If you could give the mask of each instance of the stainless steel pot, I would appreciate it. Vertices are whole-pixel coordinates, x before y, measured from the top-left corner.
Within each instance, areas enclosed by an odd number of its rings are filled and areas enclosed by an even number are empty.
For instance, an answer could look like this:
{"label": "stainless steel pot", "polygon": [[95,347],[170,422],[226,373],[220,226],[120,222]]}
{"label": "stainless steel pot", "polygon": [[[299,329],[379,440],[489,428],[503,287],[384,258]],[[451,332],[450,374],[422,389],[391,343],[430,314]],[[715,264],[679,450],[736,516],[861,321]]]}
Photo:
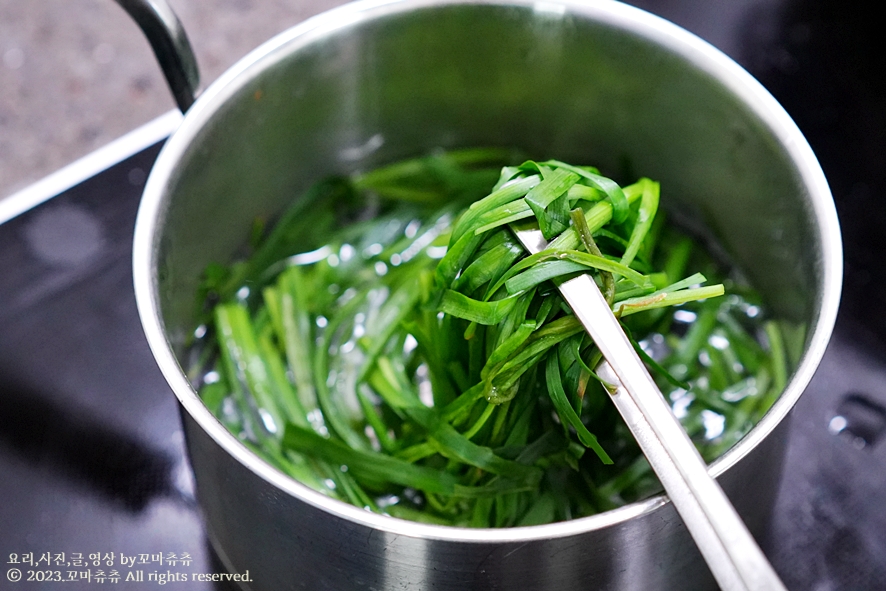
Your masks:
{"label": "stainless steel pot", "polygon": [[181,403],[187,442],[211,542],[231,573],[249,572],[248,589],[274,591],[289,589],[468,590],[708,589],[715,585],[681,521],[665,497],[657,497],[596,516],[551,525],[501,530],[472,530],[423,525],[372,514],[319,495],[260,461],[215,419],[196,396],[182,368],[186,337],[195,329],[194,300],[201,273],[209,262],[230,260],[246,240],[252,218],[274,216],[305,188],[326,175],[363,169],[440,147],[484,145],[516,146],[534,155],[593,163],[608,171],[629,162],[633,170],[660,180],[668,203],[707,225],[779,314],[808,326],[804,355],[784,394],[752,432],[711,467],[753,532],[764,532],[785,446],[785,420],[819,363],[834,324],[841,285],[841,246],[837,217],[825,178],[805,139],[775,100],[737,64],[686,31],[640,10],[614,2],[499,0],[368,0],[340,7],[284,32],[243,59],[201,95],[163,149],[147,182],[135,232],[134,273],[139,310],[154,356]]}

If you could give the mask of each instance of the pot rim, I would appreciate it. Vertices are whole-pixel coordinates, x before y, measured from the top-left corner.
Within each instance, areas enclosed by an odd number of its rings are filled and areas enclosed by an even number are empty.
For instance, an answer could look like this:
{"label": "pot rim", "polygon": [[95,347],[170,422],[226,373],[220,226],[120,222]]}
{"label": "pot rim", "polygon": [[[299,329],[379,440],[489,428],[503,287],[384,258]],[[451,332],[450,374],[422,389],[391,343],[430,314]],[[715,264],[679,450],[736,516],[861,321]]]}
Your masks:
{"label": "pot rim", "polygon": [[518,542],[563,537],[603,529],[651,512],[670,502],[663,494],[599,514],[551,524],[501,529],[474,529],[418,523],[373,513],[320,494],[265,463],[227,430],[203,404],[178,363],[167,338],[159,310],[156,261],[160,230],[168,208],[166,188],[185,153],[204,126],[233,95],[273,64],[330,33],[367,20],[420,9],[451,5],[513,6],[558,15],[569,13],[628,31],[670,50],[719,82],[734,95],[764,124],[787,152],[809,194],[808,199],[820,232],[823,293],[806,351],[783,394],[752,430],[708,468],[716,478],[746,456],[781,423],[808,385],[827,347],[836,319],[842,284],[842,247],[836,210],[825,176],[809,144],[785,110],[756,79],[720,50],[671,22],[637,8],[609,0],[594,2],[570,0],[535,2],[531,0],[359,0],[319,14],[275,36],[245,56],[208,87],[187,112],[182,123],[162,148],[146,183],[135,226],[133,264],[136,302],[145,333],[158,366],[185,410],[214,441],[239,462],[273,486],[336,517],[395,534],[456,542]]}

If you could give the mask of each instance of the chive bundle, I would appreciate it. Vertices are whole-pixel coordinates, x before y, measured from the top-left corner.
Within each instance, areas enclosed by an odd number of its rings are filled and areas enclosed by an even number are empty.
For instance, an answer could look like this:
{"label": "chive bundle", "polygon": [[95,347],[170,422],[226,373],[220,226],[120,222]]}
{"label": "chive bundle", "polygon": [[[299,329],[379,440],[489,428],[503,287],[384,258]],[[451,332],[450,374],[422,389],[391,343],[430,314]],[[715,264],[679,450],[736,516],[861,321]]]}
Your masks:
{"label": "chive bundle", "polygon": [[[469,527],[503,527],[540,524],[596,513],[655,492],[659,485],[593,372],[602,355],[556,290],[556,282],[590,272],[705,457],[712,460],[740,439],[784,389],[796,332],[767,317],[754,291],[734,281],[695,241],[666,224],[659,210],[659,184],[645,178],[623,187],[592,168],[552,160],[505,167],[508,151],[474,148],[408,160],[349,178],[327,179],[308,190],[240,263],[208,268],[200,299],[209,303],[192,375],[207,406],[259,456],[313,489],[372,511],[419,521]],[[550,244],[545,251],[527,256],[509,227],[536,222]],[[706,275],[723,282],[706,286]]]}

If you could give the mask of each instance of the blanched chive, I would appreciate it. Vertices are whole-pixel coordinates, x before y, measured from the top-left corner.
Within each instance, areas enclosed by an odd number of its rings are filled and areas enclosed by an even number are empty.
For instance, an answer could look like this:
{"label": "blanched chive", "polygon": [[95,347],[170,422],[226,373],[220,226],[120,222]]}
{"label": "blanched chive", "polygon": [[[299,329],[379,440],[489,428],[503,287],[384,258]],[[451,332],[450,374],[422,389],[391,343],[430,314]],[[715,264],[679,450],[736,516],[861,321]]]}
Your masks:
{"label": "blanched chive", "polygon": [[568,227],[568,217],[569,203],[567,192],[580,178],[577,174],[565,170],[560,167],[546,172],[543,176],[543,181],[531,189],[524,198],[534,215],[544,236],[548,240],[560,233]]}
{"label": "blanched chive", "polygon": [[347,418],[347,412],[343,402],[332,395],[329,382],[329,353],[332,337],[348,317],[348,312],[359,307],[367,294],[364,293],[354,297],[344,304],[336,316],[329,320],[323,336],[319,340],[319,345],[313,357],[313,374],[319,409],[322,413],[324,421],[333,435],[339,437],[353,449],[368,449],[369,445],[364,436],[353,429]]}
{"label": "blanched chive", "polygon": [[367,392],[368,388],[362,387],[356,388],[356,394],[363,414],[369,427],[373,430],[381,448],[387,452],[392,453],[396,451],[398,446],[389,435],[387,427],[380,416]]}
{"label": "blanched chive", "polygon": [[[613,214],[613,204],[609,201],[604,201],[594,204],[585,214],[585,219],[588,227],[592,233],[596,232],[611,221],[614,221]],[[575,229],[570,227],[549,243],[549,248],[556,250],[574,250],[580,245],[580,239]],[[626,192],[627,205],[629,205],[638,199],[643,193],[639,191]],[[627,215],[627,206],[625,209],[625,215]]]}
{"label": "blanched chive", "polygon": [[576,431],[576,435],[583,445],[593,450],[604,464],[613,464],[612,459],[600,445],[595,436],[590,433],[568,401],[560,379],[560,369],[558,365],[557,356],[553,354],[549,354],[547,359],[546,376],[548,392],[554,405],[564,424],[568,424]]}
{"label": "blanched chive", "polygon": [[216,310],[216,324],[219,330],[219,337],[239,378],[247,387],[259,406],[260,421],[263,429],[275,437],[281,437],[284,423],[283,417],[278,407],[279,394],[275,390],[274,384],[264,358],[259,348],[257,338],[252,329],[251,320],[244,306],[235,303],[219,306]]}
{"label": "blanched chive", "polygon": [[325,438],[310,430],[288,424],[284,433],[282,442],[285,447],[317,458],[335,465],[343,465],[359,477],[367,478],[376,482],[390,482],[429,492],[447,495],[453,494],[457,480],[452,474],[420,466],[381,453],[354,449],[341,442]]}
{"label": "blanched chive", "polygon": [[480,418],[462,435],[466,438],[470,440],[483,428],[492,414],[499,406],[491,404],[488,404]]}
{"label": "blanched chive", "polygon": [[279,307],[275,305],[277,298],[273,297],[266,299],[269,303],[268,307],[272,314],[277,310],[280,318],[278,324],[280,332],[277,336],[284,344],[288,366],[292,374],[297,393],[305,410],[309,412],[318,406],[311,367],[311,360],[313,356],[312,337],[312,328],[305,300],[308,290],[302,279],[302,271],[297,267],[291,267],[282,273],[278,281]]}
{"label": "blanched chive", "polygon": [[446,290],[443,295],[439,309],[444,313],[484,325],[493,325],[500,322],[516,303],[516,297],[512,297],[486,302],[473,299],[453,290]]}
{"label": "blanched chive", "polygon": [[485,378],[491,369],[502,363],[507,359],[524,344],[537,327],[537,321],[530,320],[523,323],[497,347],[493,351],[489,356],[483,369],[480,374],[481,378]]}
{"label": "blanched chive", "polygon": [[406,318],[419,300],[420,294],[420,285],[415,282],[406,282],[393,291],[385,302],[373,317],[372,328],[366,327],[372,339],[367,338],[368,344],[363,365],[357,376],[357,382],[363,381],[394,332],[400,329],[401,322]]}
{"label": "blanched chive", "polygon": [[496,281],[510,268],[523,252],[522,247],[513,241],[507,240],[495,246],[476,258],[457,279],[454,288],[460,292],[470,294],[483,285],[491,281]]}
{"label": "blanched chive", "polygon": [[442,410],[442,419],[451,423],[456,423],[460,417],[464,415],[475,403],[482,399],[483,395],[483,383],[481,382],[466,390]]}
{"label": "blanched chive", "polygon": [[650,284],[649,280],[643,275],[633,270],[621,263],[607,259],[601,256],[574,250],[566,250],[561,253],[559,257],[572,261],[586,265],[588,267],[623,276],[636,285],[645,287]]}
{"label": "blanched chive", "polygon": [[773,383],[773,390],[780,392],[786,387],[788,375],[787,374],[787,363],[784,342],[777,323],[773,321],[769,321],[764,324],[764,328],[769,346],[769,354],[771,358],[771,362]]}
{"label": "blanched chive", "polygon": [[651,227],[657,211],[659,202],[659,184],[647,179],[642,179],[638,182],[643,186],[642,195],[637,214],[637,220],[632,230],[627,249],[620,262],[625,266],[629,266],[640,249]]}
{"label": "blanched chive", "polygon": [[564,260],[549,260],[540,262],[529,269],[509,279],[505,284],[508,293],[512,295],[521,293],[544,282],[552,279],[587,271],[587,266],[572,261]]}
{"label": "blanched chive", "polygon": [[627,299],[618,302],[613,306],[613,310],[619,318],[647,310],[675,306],[689,302],[720,296],[726,292],[722,284],[686,289],[673,292],[657,292],[644,297]]}
{"label": "blanched chive", "polygon": [[461,218],[457,221],[453,230],[451,239],[454,243],[461,239],[464,233],[469,232],[477,219],[488,212],[493,210],[518,198],[524,197],[528,191],[541,182],[541,177],[537,175],[531,175],[526,177],[513,179],[503,185],[497,190],[480,200],[472,204],[463,214]]}
{"label": "blanched chive", "polygon": [[[196,383],[215,357],[217,376],[206,375],[202,395],[232,430],[272,464],[324,493],[376,512],[456,526],[503,527],[565,519],[609,508],[656,490],[657,483],[593,376],[601,354],[556,290],[557,283],[586,272],[597,281],[653,375],[685,408],[685,424],[696,436],[705,458],[712,458],[737,440],[770,405],[786,383],[796,339],[783,336],[774,323],[756,332],[765,317],[740,298],[723,304],[710,299],[723,292],[723,285],[703,286],[705,277],[691,270],[716,268],[702,249],[661,223],[658,184],[645,178],[623,188],[591,167],[528,160],[518,166],[486,166],[510,151],[470,149],[417,158],[355,176],[330,180],[307,192],[265,243],[257,243],[257,260],[209,270],[202,292],[224,300],[208,327],[220,348],[199,353],[201,368],[190,371]],[[550,240],[547,251],[526,257],[507,224],[533,217]],[[704,436],[703,412],[723,414],[726,431],[709,442]],[[250,295],[238,299],[232,294],[251,277]],[[652,356],[643,351],[631,333],[650,340]],[[754,337],[766,333],[773,355]],[[360,211],[357,199],[367,197],[372,205]],[[312,244],[313,236],[323,236],[327,244]],[[661,307],[679,305],[672,314]]]}
{"label": "blanched chive", "polygon": [[477,235],[482,234],[494,229],[500,227],[525,219],[532,217],[534,213],[531,206],[523,198],[501,206],[484,214],[480,219],[481,224],[473,231]]}
{"label": "blanched chive", "polygon": [[689,329],[685,337],[681,340],[679,348],[675,351],[674,360],[677,364],[687,366],[692,363],[697,359],[699,353],[713,331],[716,325],[717,317],[717,311],[712,308],[704,308],[700,313]]}
{"label": "blanched chive", "polygon": [[[601,258],[603,258],[603,255],[593,238],[592,234],[583,213],[582,208],[576,208],[570,213],[573,226],[577,232],[583,245],[588,254]],[[601,290],[606,301],[611,307],[615,294],[615,281],[612,272],[603,270],[600,274],[601,284]],[[629,263],[622,261],[623,264],[628,265]]]}
{"label": "blanched chive", "polygon": [[271,342],[268,334],[259,334],[257,342],[259,355],[263,358],[267,372],[267,377],[272,388],[272,392],[279,405],[282,414],[286,419],[302,426],[308,426],[307,414],[287,376],[285,366],[276,348]]}
{"label": "blanched chive", "polygon": [[499,457],[490,448],[475,444],[446,423],[438,423],[428,432],[429,442],[441,455],[476,467],[493,474],[502,475],[514,480],[531,486],[537,484],[543,475],[539,468],[526,465]]}
{"label": "blanched chive", "polygon": [[613,210],[613,221],[618,224],[624,222],[628,214],[628,201],[622,188],[616,183],[610,179],[594,173],[580,167],[572,166],[556,160],[552,160],[544,163],[545,164],[570,171],[579,175],[590,185],[595,188],[604,192],[610,200]]}
{"label": "blanched chive", "polygon": [[421,402],[410,387],[404,387],[403,381],[399,377],[391,362],[385,357],[380,357],[377,361],[375,370],[369,375],[368,383],[391,408],[401,410],[423,406]]}

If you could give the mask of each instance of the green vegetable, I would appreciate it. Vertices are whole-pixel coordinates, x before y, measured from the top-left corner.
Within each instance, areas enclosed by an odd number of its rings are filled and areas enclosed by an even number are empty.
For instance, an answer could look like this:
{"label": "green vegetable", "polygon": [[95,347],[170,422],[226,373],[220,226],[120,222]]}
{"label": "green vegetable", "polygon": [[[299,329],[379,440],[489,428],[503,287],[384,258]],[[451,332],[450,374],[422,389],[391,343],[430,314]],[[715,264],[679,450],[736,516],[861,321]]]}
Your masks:
{"label": "green vegetable", "polygon": [[[753,290],[732,280],[729,267],[716,263],[697,241],[662,222],[658,184],[646,178],[623,187],[592,168],[552,160],[508,166],[509,151],[473,148],[408,160],[348,178],[327,179],[307,190],[243,262],[208,268],[199,299],[208,305],[195,380],[207,404],[242,441],[268,462],[322,493],[379,512],[424,522],[472,527],[501,527],[538,524],[596,513],[653,493],[659,485],[593,372],[602,355],[557,292],[555,283],[583,273],[591,273],[705,458],[711,460],[736,443],[770,406],[787,383],[795,329],[767,316]],[[549,250],[527,257],[508,224],[534,218],[550,242]]]}

